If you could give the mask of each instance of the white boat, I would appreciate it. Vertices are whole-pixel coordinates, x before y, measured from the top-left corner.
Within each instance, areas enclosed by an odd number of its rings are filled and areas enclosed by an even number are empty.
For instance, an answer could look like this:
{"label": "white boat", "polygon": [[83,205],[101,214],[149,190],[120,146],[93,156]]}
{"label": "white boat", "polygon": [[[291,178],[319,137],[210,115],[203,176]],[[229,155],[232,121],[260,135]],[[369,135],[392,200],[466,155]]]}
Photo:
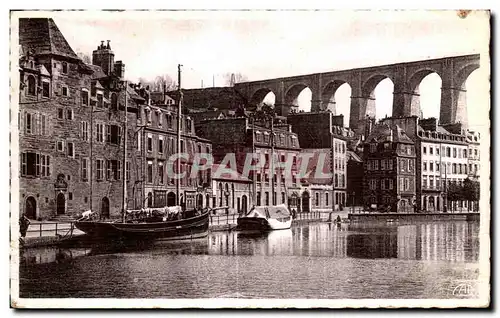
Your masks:
{"label": "white boat", "polygon": [[292,219],[291,214],[286,205],[279,205],[275,206],[254,206],[246,215],[242,216],[237,219],[237,229],[242,230],[252,230],[265,231],[287,229],[291,228]]}

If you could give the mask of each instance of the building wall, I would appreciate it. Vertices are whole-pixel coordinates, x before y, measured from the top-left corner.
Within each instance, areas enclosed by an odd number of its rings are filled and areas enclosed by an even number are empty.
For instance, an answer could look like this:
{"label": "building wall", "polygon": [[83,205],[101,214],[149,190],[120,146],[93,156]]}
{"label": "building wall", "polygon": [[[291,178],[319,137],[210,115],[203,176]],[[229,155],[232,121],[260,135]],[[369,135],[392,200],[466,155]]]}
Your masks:
{"label": "building wall", "polygon": [[[248,212],[253,205],[252,196],[252,186],[251,182],[243,182],[220,178],[214,178],[213,183],[214,195],[211,203],[211,207],[228,207],[228,212],[231,214],[239,214]],[[246,211],[244,208],[243,203],[246,199]],[[218,214],[226,212],[218,210]]]}

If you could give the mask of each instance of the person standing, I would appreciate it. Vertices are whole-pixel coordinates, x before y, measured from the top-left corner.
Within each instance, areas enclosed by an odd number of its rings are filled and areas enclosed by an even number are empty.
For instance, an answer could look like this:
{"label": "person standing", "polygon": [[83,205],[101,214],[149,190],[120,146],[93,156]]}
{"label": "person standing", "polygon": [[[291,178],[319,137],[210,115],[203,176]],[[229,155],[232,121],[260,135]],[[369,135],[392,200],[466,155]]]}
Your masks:
{"label": "person standing", "polygon": [[22,238],[24,238],[26,236],[27,230],[29,226],[30,222],[28,218],[26,217],[24,213],[23,213],[20,218],[19,220],[20,232]]}

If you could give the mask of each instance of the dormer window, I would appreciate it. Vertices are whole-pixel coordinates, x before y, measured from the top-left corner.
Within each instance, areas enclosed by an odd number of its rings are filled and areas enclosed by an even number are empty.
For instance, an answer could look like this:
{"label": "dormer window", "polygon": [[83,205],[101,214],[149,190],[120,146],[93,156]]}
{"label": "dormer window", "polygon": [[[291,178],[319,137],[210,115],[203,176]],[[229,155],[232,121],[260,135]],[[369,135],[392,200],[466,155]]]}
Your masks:
{"label": "dormer window", "polygon": [[28,87],[28,91],[27,89],[28,95],[36,96],[36,80],[34,76],[30,75],[29,75],[27,79]]}
{"label": "dormer window", "polygon": [[160,110],[157,110],[158,126],[161,127],[163,126],[163,118],[162,114]]}
{"label": "dormer window", "polygon": [[97,93],[97,106],[98,108],[102,108],[104,107],[104,103],[103,94],[101,93]]}
{"label": "dormer window", "polygon": [[44,80],[42,83],[42,96],[48,98],[50,97],[50,84],[48,80]]}

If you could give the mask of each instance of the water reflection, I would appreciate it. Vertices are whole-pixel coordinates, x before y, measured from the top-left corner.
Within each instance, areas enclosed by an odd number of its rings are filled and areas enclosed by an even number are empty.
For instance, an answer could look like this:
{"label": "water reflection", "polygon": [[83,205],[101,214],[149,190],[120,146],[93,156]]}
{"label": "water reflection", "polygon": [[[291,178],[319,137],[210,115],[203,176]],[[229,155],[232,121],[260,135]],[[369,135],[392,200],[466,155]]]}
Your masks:
{"label": "water reflection", "polygon": [[390,224],[385,226],[361,224],[352,224],[339,226],[331,224],[317,224],[295,227],[289,230],[275,231],[267,233],[248,233],[228,232],[212,233],[208,239],[208,253],[212,255],[272,255],[330,257],[346,257],[372,259],[381,258],[393,258],[413,260],[428,260],[433,261],[440,260],[457,262],[470,261],[477,261],[479,256],[478,223],[458,222],[448,223],[428,223],[404,225]]}
{"label": "water reflection", "polygon": [[325,223],[304,225],[262,234],[235,232],[211,232],[207,238],[188,241],[157,242],[153,245],[121,247],[106,245],[67,249],[49,248],[24,250],[21,255],[20,278],[20,297],[82,297],[183,298],[212,297],[293,298],[450,298],[457,278],[474,281],[478,279],[479,223],[450,222],[448,223],[388,224],[384,226],[364,224],[343,224],[339,226]]}

